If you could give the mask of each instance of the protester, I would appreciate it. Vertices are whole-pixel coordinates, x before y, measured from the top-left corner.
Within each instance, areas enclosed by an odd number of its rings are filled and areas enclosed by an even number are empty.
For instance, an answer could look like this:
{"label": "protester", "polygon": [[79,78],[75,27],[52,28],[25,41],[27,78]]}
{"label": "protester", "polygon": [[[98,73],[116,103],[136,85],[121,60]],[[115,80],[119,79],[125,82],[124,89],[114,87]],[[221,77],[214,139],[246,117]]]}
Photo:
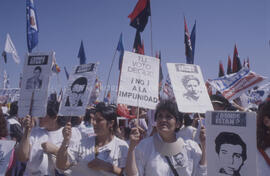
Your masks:
{"label": "protester", "polygon": [[[55,169],[55,158],[59,147],[63,139],[62,132],[63,128],[61,128],[58,116],[57,116],[59,104],[55,101],[53,102],[49,101],[47,107],[47,115],[44,117],[39,119],[40,121],[40,127],[32,129],[33,124],[31,120],[32,118],[28,115],[24,120],[24,126],[25,130],[21,141],[18,147],[16,153],[17,151],[18,160],[22,162],[27,162],[26,171],[25,175],[55,175],[58,173]],[[71,140],[70,145],[78,143],[81,137],[79,131],[73,128],[73,136]]]}
{"label": "protester", "polygon": [[191,114],[190,115],[188,114],[184,114],[183,116],[184,122],[183,120],[184,124],[183,126],[180,130],[179,133],[180,133],[182,138],[185,139],[189,139],[194,140],[197,129],[196,128],[192,126],[193,121],[194,120],[190,118]]}
{"label": "protester", "polygon": [[257,176],[268,176],[270,172],[270,101],[267,101],[265,102],[259,106],[259,109],[257,117],[257,144],[258,150],[259,152],[257,154]]}
{"label": "protester", "polygon": [[21,139],[23,134],[23,130],[21,124],[19,123],[17,115],[18,111],[18,102],[16,101],[14,102],[12,102],[10,106],[9,115],[7,118],[7,122],[8,132],[9,136],[8,137],[9,139],[14,140],[18,142],[20,142]]}
{"label": "protester", "polygon": [[71,169],[71,175],[78,175],[82,176],[87,175],[93,175],[97,176],[102,175],[121,175],[125,166],[128,147],[127,143],[120,139],[115,136],[115,132],[117,125],[116,116],[117,118],[116,108],[101,102],[96,105],[95,115],[92,120],[93,125],[96,136],[86,137],[84,136],[79,144],[75,146],[69,146],[71,133],[71,124],[69,123],[66,125],[63,131],[63,135],[64,139],[60,148],[57,155],[57,167],[61,170]]}
{"label": "protester", "polygon": [[175,175],[184,175],[191,176],[207,175],[206,169],[205,146],[205,131],[203,128],[200,135],[202,151],[197,143],[192,140],[183,140],[180,134],[176,132],[181,128],[181,123],[183,116],[178,110],[176,103],[170,100],[162,100],[157,106],[155,116],[157,133],[152,136],[140,141],[140,129],[136,127],[132,129],[130,137],[130,143],[127,162],[126,169],[127,176],[137,175],[154,176]]}

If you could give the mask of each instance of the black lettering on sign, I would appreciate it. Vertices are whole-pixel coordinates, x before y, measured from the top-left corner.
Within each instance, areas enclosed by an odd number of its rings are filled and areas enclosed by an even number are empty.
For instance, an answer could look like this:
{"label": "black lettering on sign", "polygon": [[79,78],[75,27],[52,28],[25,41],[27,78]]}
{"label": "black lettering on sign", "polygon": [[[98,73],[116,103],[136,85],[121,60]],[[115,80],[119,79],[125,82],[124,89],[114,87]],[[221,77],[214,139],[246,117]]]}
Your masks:
{"label": "black lettering on sign", "polygon": [[39,55],[35,56],[29,56],[28,59],[28,64],[26,65],[47,65],[48,61],[48,57],[50,56],[47,55]]}
{"label": "black lettering on sign", "polygon": [[212,125],[230,126],[233,126],[246,127],[246,115],[245,113],[237,112],[212,112]]}
{"label": "black lettering on sign", "polygon": [[90,72],[94,70],[95,66],[94,62],[93,64],[87,64],[78,66],[75,71],[75,74],[79,73]]}

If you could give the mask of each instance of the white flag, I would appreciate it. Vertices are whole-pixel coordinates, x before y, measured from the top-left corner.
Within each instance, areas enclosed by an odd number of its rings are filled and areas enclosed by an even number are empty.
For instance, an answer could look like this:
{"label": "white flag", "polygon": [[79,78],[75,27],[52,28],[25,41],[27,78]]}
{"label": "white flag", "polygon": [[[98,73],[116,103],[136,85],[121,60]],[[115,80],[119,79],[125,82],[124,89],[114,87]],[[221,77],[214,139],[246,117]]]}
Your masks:
{"label": "white flag", "polygon": [[7,34],[5,45],[4,51],[7,53],[13,54],[12,55],[12,56],[15,62],[18,64],[20,63],[20,59],[17,52],[15,47],[11,39],[9,34]]}

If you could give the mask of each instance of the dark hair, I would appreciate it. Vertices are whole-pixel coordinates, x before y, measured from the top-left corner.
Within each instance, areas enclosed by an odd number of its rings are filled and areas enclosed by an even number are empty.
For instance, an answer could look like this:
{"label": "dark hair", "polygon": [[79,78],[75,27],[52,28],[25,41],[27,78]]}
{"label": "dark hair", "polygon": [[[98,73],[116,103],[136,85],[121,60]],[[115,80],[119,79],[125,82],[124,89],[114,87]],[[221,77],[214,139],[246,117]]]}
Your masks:
{"label": "dark hair", "polygon": [[41,73],[42,70],[40,66],[38,66],[34,68],[34,71],[39,70]]}
{"label": "dark hair", "polygon": [[269,118],[270,120],[270,101],[266,101],[261,104],[260,104],[257,115],[257,146],[259,149],[263,149],[263,150],[269,147],[270,147],[270,129],[267,127],[265,125],[263,121],[265,116]]}
{"label": "dark hair", "polygon": [[[172,100],[168,99],[169,100],[161,100],[157,105],[155,115],[155,121],[157,118],[157,116],[160,111],[164,111],[165,110],[167,111],[175,117],[176,121],[176,123],[178,123],[182,124],[183,118],[183,113],[179,112],[178,109],[176,102]],[[177,132],[180,129],[176,129]]]}
{"label": "dark hair", "polygon": [[97,104],[95,109],[95,113],[99,112],[100,113],[101,113],[103,118],[110,122],[113,121],[114,121],[112,132],[114,133],[116,131],[117,127],[117,115],[115,106],[109,105],[107,105],[103,102],[101,102]]}
{"label": "dark hair", "polygon": [[192,75],[186,75],[182,78],[182,82],[185,88],[187,88],[187,84],[190,80],[194,80],[197,81],[198,85],[200,85],[200,82],[198,78]]}
{"label": "dark hair", "polygon": [[55,101],[48,101],[47,106],[47,115],[52,118],[56,118],[58,113],[59,107],[59,102]]}
{"label": "dark hair", "polygon": [[11,103],[10,108],[9,115],[12,116],[16,116],[18,112],[18,101],[15,101]]}
{"label": "dark hair", "polygon": [[84,117],[84,121],[86,122],[90,122],[91,118],[90,114],[91,116],[91,114],[95,114],[95,108],[89,108],[91,109],[86,109],[86,111]]}
{"label": "dark hair", "polygon": [[224,144],[240,145],[242,148],[242,154],[241,154],[243,161],[245,161],[247,157],[246,151],[247,153],[246,145],[239,135],[234,133],[228,132],[222,132],[216,137],[215,142],[216,146],[215,147],[216,153],[218,153],[219,155],[221,145]]}
{"label": "dark hair", "polygon": [[183,116],[184,121],[184,125],[187,126],[191,126],[193,122],[193,119],[190,118],[189,114],[185,113]]}
{"label": "dark hair", "polygon": [[0,115],[0,137],[6,137],[8,134],[7,126],[7,122],[4,116],[2,115]]}
{"label": "dark hair", "polygon": [[87,78],[83,77],[80,77],[74,81],[71,86],[71,90],[72,90],[75,84],[82,85],[84,85],[84,89],[79,93],[81,93],[85,92],[87,85]]}

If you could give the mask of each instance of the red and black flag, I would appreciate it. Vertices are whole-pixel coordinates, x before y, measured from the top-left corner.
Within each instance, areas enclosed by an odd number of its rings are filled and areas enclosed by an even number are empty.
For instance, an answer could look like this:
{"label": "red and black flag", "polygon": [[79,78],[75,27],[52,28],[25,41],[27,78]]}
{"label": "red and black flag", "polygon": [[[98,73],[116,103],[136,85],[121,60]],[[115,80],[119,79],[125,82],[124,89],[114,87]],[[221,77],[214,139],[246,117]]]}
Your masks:
{"label": "red and black flag", "polygon": [[189,64],[193,64],[192,57],[193,53],[192,55],[192,47],[190,37],[187,26],[185,16],[184,19],[184,39],[185,47],[186,63]]}
{"label": "red and black flag", "polygon": [[150,0],[139,0],[136,5],[134,9],[130,15],[127,17],[131,19],[130,25],[138,30],[138,31],[143,32],[146,25],[148,21],[148,17],[151,16]]}
{"label": "red and black flag", "polygon": [[137,29],[136,34],[133,47],[133,51],[136,53],[144,55],[144,47],[141,41],[141,38],[140,33]]}
{"label": "red and black flag", "polygon": [[224,68],[222,63],[220,60],[219,65],[219,72],[218,76],[221,77],[225,75]]}
{"label": "red and black flag", "polygon": [[240,69],[241,71],[242,66],[238,53],[236,45],[235,45],[234,49],[233,62],[233,67],[232,72],[235,73],[239,71]]}
{"label": "red and black flag", "polygon": [[247,59],[247,67],[250,68],[249,56]]}
{"label": "red and black flag", "polygon": [[227,69],[227,75],[231,74],[232,72],[231,60],[230,56],[228,56],[228,60]]}

